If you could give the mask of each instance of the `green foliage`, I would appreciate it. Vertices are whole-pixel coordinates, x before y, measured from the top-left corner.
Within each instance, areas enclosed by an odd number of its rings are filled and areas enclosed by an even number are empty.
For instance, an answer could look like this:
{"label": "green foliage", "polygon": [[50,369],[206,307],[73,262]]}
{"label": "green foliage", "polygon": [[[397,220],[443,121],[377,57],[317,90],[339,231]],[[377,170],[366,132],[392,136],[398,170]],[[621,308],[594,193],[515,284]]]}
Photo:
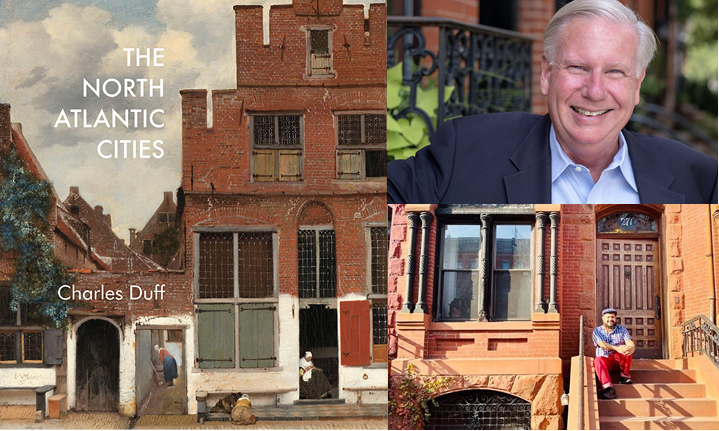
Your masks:
{"label": "green foliage", "polygon": [[52,189],[49,183],[40,179],[26,169],[15,153],[11,152],[0,166],[0,247],[3,252],[13,252],[15,270],[12,277],[12,299],[10,305],[12,311],[16,311],[21,304],[26,304],[37,313],[33,318],[44,324],[58,328],[66,326],[69,304],[59,298],[56,292],[61,285],[70,283],[72,278],[55,255],[53,243],[48,236],[48,218],[51,208]]}
{"label": "green foliage", "polygon": [[167,228],[166,230],[160,233],[154,234],[154,242],[152,248],[151,253],[159,257],[159,264],[164,267],[167,266],[174,256],[179,248],[180,244],[178,230],[174,228]]}
{"label": "green foliage", "polygon": [[[395,120],[394,116],[409,105],[410,87],[402,85],[402,62],[387,70],[387,141],[388,159],[405,159],[415,154],[417,150],[429,145],[429,133],[425,122],[419,115],[409,112],[408,117]],[[419,86],[417,90],[417,107],[425,111],[430,117],[435,127],[437,127],[438,91],[436,83],[431,82],[425,86]],[[445,104],[451,97],[454,87],[445,85],[444,96]]]}
{"label": "green foliage", "polygon": [[449,377],[437,377],[432,380],[421,382],[418,370],[411,362],[407,367],[402,378],[397,383],[390,379],[389,386],[389,429],[424,429],[426,421],[430,416],[429,404],[438,405],[434,397],[449,385]]}

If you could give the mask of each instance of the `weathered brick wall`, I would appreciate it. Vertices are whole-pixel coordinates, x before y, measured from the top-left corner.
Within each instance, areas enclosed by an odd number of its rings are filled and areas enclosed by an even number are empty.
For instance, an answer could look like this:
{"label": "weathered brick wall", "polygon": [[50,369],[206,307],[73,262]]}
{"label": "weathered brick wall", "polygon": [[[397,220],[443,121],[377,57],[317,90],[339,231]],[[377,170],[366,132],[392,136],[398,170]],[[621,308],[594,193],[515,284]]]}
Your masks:
{"label": "weathered brick wall", "polygon": [[[294,193],[347,190],[361,192],[386,191],[386,181],[382,179],[355,181],[336,179],[336,133],[333,115],[334,111],[384,111],[386,107],[386,91],[383,83],[381,86],[364,87],[328,88],[302,87],[289,91],[285,88],[245,88],[213,92],[213,128],[206,129],[206,92],[202,90],[185,90],[181,92],[183,99],[183,187],[185,191],[210,191],[212,182],[216,192],[255,193],[260,191]],[[304,125],[304,137],[303,156],[304,180],[300,182],[284,183],[278,182],[251,182],[252,151],[250,141],[249,116],[255,113],[290,112],[302,114]]]}
{"label": "weathered brick wall", "polygon": [[711,219],[710,208],[705,205],[681,205],[681,243],[677,245],[680,249],[682,258],[682,279],[684,310],[683,320],[687,320],[702,314],[709,316],[709,299],[711,295],[710,283],[712,266],[707,256],[708,246],[711,241],[709,229]]}
{"label": "weathered brick wall", "polygon": [[[365,24],[364,9],[362,5],[342,5],[340,1],[321,2],[319,17],[316,11],[316,1],[295,1],[294,6],[273,6],[270,10],[269,45],[263,44],[262,6],[235,6],[236,24],[237,80],[238,86],[307,85],[326,87],[351,84],[358,85],[385,83],[386,71],[386,4],[371,4],[369,10],[369,37],[365,36]],[[307,26],[325,26],[332,30],[332,69],[337,72],[335,78],[306,79],[307,69]]]}
{"label": "weathered brick wall", "polygon": [[532,48],[532,107],[531,112],[538,114],[543,114],[547,112],[547,103],[546,98],[541,92],[540,82],[542,58],[542,36],[547,25],[556,11],[556,4],[555,0],[519,0],[518,27],[519,32],[535,38]]}
{"label": "weathered brick wall", "polygon": [[298,276],[297,233],[300,225],[318,221],[323,225],[327,224],[327,214],[331,214],[331,220],[336,237],[337,279],[337,296],[341,297],[350,293],[367,294],[367,249],[365,227],[366,223],[380,223],[386,221],[386,197],[381,195],[321,196],[293,196],[273,195],[257,196],[188,194],[186,198],[185,221],[188,228],[185,240],[187,247],[187,266],[188,280],[192,280],[194,275],[194,257],[191,252],[194,243],[191,228],[195,226],[231,226],[239,229],[258,226],[276,229],[278,237],[279,294],[298,295]]}

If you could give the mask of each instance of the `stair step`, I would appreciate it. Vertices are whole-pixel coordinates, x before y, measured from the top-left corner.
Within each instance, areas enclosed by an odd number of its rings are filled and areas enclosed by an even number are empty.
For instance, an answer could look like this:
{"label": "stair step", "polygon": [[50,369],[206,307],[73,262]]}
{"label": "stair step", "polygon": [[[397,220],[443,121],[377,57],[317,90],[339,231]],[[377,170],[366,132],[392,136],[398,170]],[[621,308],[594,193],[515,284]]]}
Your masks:
{"label": "stair step", "polygon": [[667,416],[657,417],[614,416],[610,417],[600,417],[600,429],[608,429],[645,430],[655,429],[659,430],[674,429],[713,430],[719,429],[719,418],[715,417],[677,417]]}
{"label": "stair step", "polygon": [[600,417],[615,416],[692,416],[697,417],[716,416],[717,412],[716,401],[708,398],[656,398],[634,399],[599,400],[599,411]]}
{"label": "stair step", "polygon": [[693,370],[661,370],[653,369],[655,370],[632,369],[632,379],[634,383],[696,383],[696,372]]}
{"label": "stair step", "polygon": [[682,360],[670,359],[664,359],[660,360],[652,359],[638,359],[632,361],[632,370],[663,370],[682,369],[686,369],[686,365],[684,364]]}
{"label": "stair step", "polygon": [[632,385],[622,385],[620,384],[614,385],[618,399],[635,398],[702,398],[706,397],[705,385],[697,383],[677,383],[667,384],[657,383],[653,384],[649,383],[644,384],[636,383]]}

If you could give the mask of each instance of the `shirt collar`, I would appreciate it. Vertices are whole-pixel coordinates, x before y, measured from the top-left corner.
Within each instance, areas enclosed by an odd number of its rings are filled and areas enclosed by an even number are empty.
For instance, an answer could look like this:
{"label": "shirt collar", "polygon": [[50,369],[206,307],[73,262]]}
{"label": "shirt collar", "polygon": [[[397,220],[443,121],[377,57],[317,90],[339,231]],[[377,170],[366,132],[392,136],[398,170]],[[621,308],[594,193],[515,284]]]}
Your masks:
{"label": "shirt collar", "polygon": [[[552,183],[568,168],[581,167],[587,169],[583,165],[574,163],[564,151],[556,138],[553,123],[550,127],[550,146],[552,173]],[[632,166],[625,139],[622,132],[620,130],[619,137],[620,148],[615,155],[611,163],[605,170],[606,171],[619,167],[620,171],[627,182],[636,193],[638,190],[634,176]]]}

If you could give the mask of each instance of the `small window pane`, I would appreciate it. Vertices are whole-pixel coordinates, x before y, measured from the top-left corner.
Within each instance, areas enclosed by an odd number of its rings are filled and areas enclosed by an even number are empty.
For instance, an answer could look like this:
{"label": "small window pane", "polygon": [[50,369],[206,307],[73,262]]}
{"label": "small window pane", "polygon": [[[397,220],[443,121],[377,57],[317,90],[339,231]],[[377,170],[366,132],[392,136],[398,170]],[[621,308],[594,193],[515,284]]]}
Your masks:
{"label": "small window pane", "polygon": [[367,114],[365,117],[365,143],[370,144],[386,144],[386,114]]}
{"label": "small window pane", "polygon": [[42,331],[32,332],[23,332],[23,361],[42,361]]}
{"label": "small window pane", "polygon": [[238,234],[238,260],[239,294],[241,298],[261,298],[272,297],[274,293],[273,243],[271,233],[267,232],[255,233],[242,232]]}
{"label": "small window pane", "polygon": [[477,293],[479,286],[478,271],[448,271],[443,273],[442,282],[442,295],[440,305],[440,317],[445,318],[456,318],[473,319],[477,318]]}
{"label": "small window pane", "polygon": [[531,311],[531,271],[495,271],[494,276],[494,320],[500,320],[529,319]]}
{"label": "small window pane", "polygon": [[376,302],[372,304],[373,330],[373,344],[387,344],[388,339],[387,316],[388,307],[386,303],[380,303]]}
{"label": "small window pane", "polygon": [[316,287],[316,280],[317,276],[316,265],[316,232],[313,230],[298,230],[298,267],[299,298],[311,298],[317,296]]}
{"label": "small window pane", "polygon": [[387,294],[388,290],[387,287],[388,279],[387,281],[388,247],[388,232],[386,227],[372,227],[370,232],[371,236],[371,250],[372,262],[371,260],[372,293],[377,294]]}
{"label": "small window pane", "polygon": [[358,146],[362,144],[361,133],[361,115],[338,115],[338,141],[339,145],[353,145]]}
{"label": "small window pane", "polygon": [[233,237],[232,233],[200,233],[199,279],[199,290],[200,298],[232,298],[234,295],[234,273],[233,264],[234,255],[233,248]]}
{"label": "small window pane", "polygon": [[530,254],[531,244],[530,240],[531,234],[531,227],[528,225],[496,225],[496,250],[495,269],[530,269]]}
{"label": "small window pane", "polygon": [[480,225],[451,225],[444,227],[443,249],[443,269],[477,269],[478,265],[480,245]]}
{"label": "small window pane", "polygon": [[280,115],[278,118],[279,140],[279,144],[283,146],[301,146],[300,119],[300,115]]}
{"label": "small window pane", "polygon": [[312,52],[324,51],[328,51],[328,30],[310,30],[311,44],[311,48]]}
{"label": "small window pane", "polygon": [[254,145],[275,145],[275,136],[274,117],[269,115],[259,115],[253,117],[254,133]]}
{"label": "small window pane", "polygon": [[17,362],[16,349],[16,331],[5,331],[0,333],[0,362]]}
{"label": "small window pane", "polygon": [[386,150],[366,150],[365,153],[366,161],[365,159],[366,167],[366,177],[370,178],[379,177],[387,177],[387,155]]}
{"label": "small window pane", "polygon": [[336,242],[334,230],[321,230],[319,233],[320,255],[320,297],[336,297]]}

